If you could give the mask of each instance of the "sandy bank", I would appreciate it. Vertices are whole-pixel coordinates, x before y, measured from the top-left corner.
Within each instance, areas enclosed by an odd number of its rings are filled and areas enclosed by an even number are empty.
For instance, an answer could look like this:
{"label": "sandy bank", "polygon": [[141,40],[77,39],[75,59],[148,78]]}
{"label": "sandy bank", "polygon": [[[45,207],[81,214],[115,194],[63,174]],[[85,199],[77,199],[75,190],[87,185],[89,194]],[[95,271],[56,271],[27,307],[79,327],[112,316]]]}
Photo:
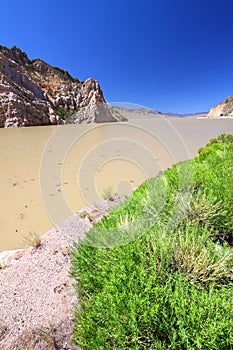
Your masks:
{"label": "sandy bank", "polygon": [[119,197],[112,201],[99,201],[92,206],[82,210],[49,231],[41,237],[41,246],[36,249],[31,247],[25,250],[21,250],[19,256],[15,253],[8,255],[8,261],[6,255],[2,254],[2,265],[5,258],[6,267],[0,269],[0,350],[39,349],[63,349],[61,350],[79,349],[71,344],[70,340],[72,332],[73,322],[73,305],[78,303],[72,285],[73,281],[69,275],[71,249],[74,241],[84,238],[85,234],[92,226],[92,222],[100,220],[113,207],[119,204],[123,199]]}

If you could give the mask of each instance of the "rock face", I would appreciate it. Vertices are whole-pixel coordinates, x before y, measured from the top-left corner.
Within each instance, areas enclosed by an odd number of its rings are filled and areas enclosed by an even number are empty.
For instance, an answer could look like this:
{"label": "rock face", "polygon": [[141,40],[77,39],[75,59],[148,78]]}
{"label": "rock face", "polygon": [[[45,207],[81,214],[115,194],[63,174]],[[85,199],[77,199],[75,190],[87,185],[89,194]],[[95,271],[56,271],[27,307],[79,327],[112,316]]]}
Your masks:
{"label": "rock face", "polygon": [[217,105],[210,109],[210,111],[207,116],[208,117],[219,117],[224,116],[233,117],[233,95],[231,95],[225,100],[221,103]]}
{"label": "rock face", "polygon": [[87,79],[84,83],[70,76],[68,72],[59,68],[51,66],[39,59],[29,60],[26,54],[22,52],[19,48],[14,47],[9,49],[0,45],[0,127],[14,127],[39,125],[60,124],[66,122],[84,123],[125,121],[126,119],[107,105],[98,82],[91,78]]}

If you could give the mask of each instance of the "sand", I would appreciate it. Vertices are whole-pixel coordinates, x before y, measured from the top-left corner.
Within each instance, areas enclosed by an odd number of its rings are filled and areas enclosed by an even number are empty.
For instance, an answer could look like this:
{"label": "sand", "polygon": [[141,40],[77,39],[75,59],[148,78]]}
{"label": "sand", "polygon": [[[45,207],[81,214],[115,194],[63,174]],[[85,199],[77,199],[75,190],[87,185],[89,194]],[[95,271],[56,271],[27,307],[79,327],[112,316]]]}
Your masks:
{"label": "sand", "polygon": [[[70,264],[71,254],[73,247],[73,242],[84,238],[85,234],[92,226],[92,221],[100,220],[110,209],[118,204],[124,199],[119,197],[112,201],[100,201],[93,206],[81,211],[81,212],[72,216],[56,227],[49,231],[41,237],[41,245],[36,248],[31,247],[25,250],[23,256],[17,260],[12,259],[7,267],[0,269],[0,350],[23,350],[27,348],[35,350],[50,350],[54,349],[67,350],[80,349],[71,344],[71,340],[73,325],[74,311],[78,304],[78,300],[73,287],[74,282],[70,275]],[[89,213],[89,215],[81,218],[80,213]]]}

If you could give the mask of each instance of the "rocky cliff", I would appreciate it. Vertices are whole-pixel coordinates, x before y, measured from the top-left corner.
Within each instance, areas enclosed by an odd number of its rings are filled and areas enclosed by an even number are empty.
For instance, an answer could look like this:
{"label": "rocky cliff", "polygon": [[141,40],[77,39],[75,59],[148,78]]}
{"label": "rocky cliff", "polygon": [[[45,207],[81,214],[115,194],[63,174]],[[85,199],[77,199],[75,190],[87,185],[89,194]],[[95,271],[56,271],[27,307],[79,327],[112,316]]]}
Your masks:
{"label": "rocky cliff", "polygon": [[209,113],[208,113],[207,117],[219,117],[224,116],[233,117],[233,95],[231,95],[221,103],[217,105],[210,109]]}
{"label": "rocky cliff", "polygon": [[84,123],[91,123],[123,121],[127,120],[107,105],[98,82],[91,78],[87,79],[84,83],[72,77],[68,72],[59,68],[51,66],[40,59],[30,60],[25,53],[16,47],[8,48],[0,46],[0,127],[13,127],[56,124],[67,122]]}

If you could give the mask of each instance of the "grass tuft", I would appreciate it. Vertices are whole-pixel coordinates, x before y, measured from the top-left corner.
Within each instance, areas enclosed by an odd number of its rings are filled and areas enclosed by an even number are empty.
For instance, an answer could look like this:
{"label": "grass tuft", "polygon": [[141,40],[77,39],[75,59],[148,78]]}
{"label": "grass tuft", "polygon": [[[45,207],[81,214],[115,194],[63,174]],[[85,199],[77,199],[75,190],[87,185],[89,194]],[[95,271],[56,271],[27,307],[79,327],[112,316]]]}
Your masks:
{"label": "grass tuft", "polygon": [[29,245],[35,248],[36,249],[42,246],[41,238],[39,237],[35,231],[28,231],[27,234],[23,235],[22,236],[23,240]]}
{"label": "grass tuft", "polygon": [[102,198],[105,200],[115,201],[114,200],[118,195],[118,193],[114,191],[115,190],[111,187],[108,187],[104,189],[103,191]]}

